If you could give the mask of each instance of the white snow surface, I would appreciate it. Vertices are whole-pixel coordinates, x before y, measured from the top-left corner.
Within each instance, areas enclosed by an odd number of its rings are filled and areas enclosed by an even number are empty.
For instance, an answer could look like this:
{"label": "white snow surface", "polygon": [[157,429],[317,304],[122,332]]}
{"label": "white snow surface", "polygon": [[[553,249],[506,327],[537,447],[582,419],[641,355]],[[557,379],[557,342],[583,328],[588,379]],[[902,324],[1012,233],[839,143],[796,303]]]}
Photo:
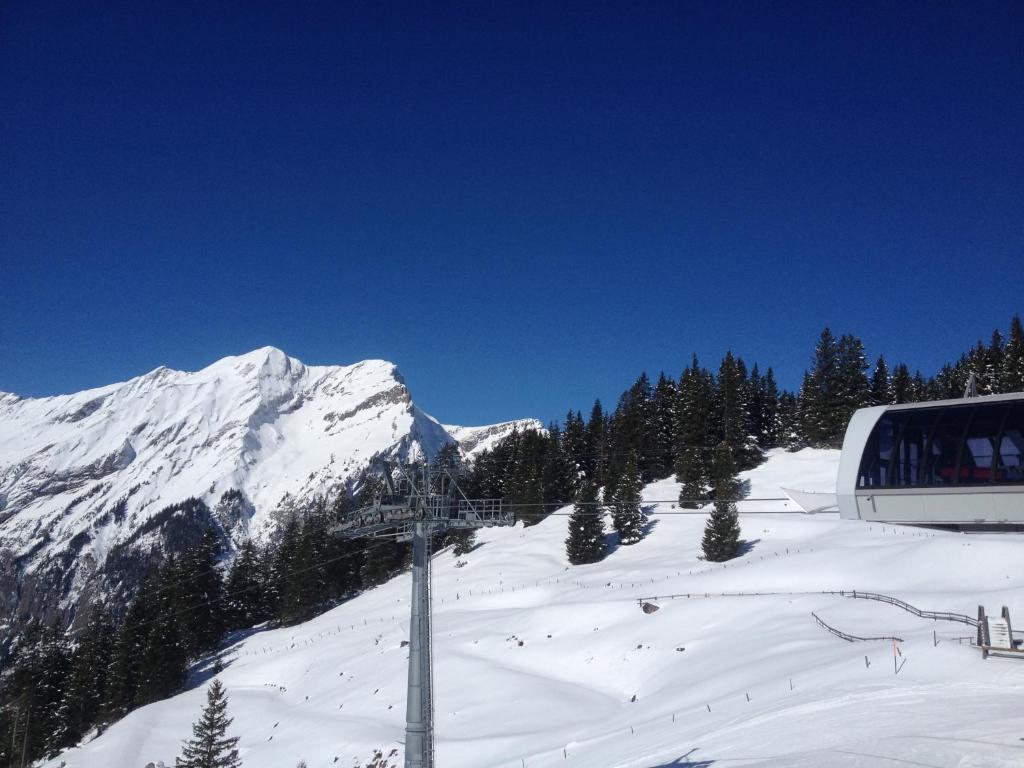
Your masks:
{"label": "white snow surface", "polygon": [[[127,539],[158,510],[195,495],[212,507],[231,488],[243,492],[253,513],[230,532],[235,541],[264,536],[275,528],[275,511],[292,500],[336,492],[341,484],[357,476],[376,454],[404,459],[433,452],[453,438],[470,447],[470,457],[517,426],[540,424],[531,420],[479,427],[445,427],[415,405],[394,363],[371,359],[348,366],[309,366],[271,346],[223,359],[195,373],[160,368],[126,382],[68,395],[33,399],[0,393],[0,549],[16,556],[31,552],[28,569],[87,533],[88,543],[76,551],[78,562],[101,563],[112,546]],[[127,499],[124,520],[111,519],[108,513],[120,499]]]}
{"label": "white snow surface", "polygon": [[[981,658],[978,651],[956,640],[973,632],[967,625],[925,620],[889,605],[815,591],[870,589],[902,598],[919,607],[974,615],[979,603],[995,614],[1005,604],[1016,617],[1024,612],[1022,538],[1019,534],[963,534],[840,520],[836,514],[783,513],[793,502],[741,503],[741,526],[749,548],[740,558],[718,565],[698,558],[704,515],[683,514],[670,503],[650,503],[651,531],[636,545],[614,548],[600,564],[569,567],[563,550],[568,517],[555,515],[532,528],[486,529],[461,568],[449,550],[433,559],[436,764],[445,768],[640,768],[754,766],[813,768],[824,766],[1018,766],[1024,764],[1024,733],[1015,708],[1024,679],[1024,662]],[[410,577],[406,573],[298,627],[259,631],[230,645],[223,654],[233,727],[246,768],[289,768],[304,759],[310,768],[363,765],[376,747],[401,749],[404,723]],[[205,699],[206,667],[195,670],[192,690],[135,711],[94,740],[63,754],[47,766],[137,768],[160,759],[171,766]],[[839,452],[806,450],[796,453],[773,452],[766,463],[745,475],[753,498],[781,496],[781,484],[822,491],[834,487]],[[810,612],[853,634],[900,636],[897,676],[892,641],[847,643],[816,626]],[[672,500],[680,487],[668,479],[645,488],[647,500]],[[661,607],[651,615],[639,610],[640,597]],[[715,596],[739,591],[782,593],[756,596]],[[778,512],[742,515],[752,508]]]}

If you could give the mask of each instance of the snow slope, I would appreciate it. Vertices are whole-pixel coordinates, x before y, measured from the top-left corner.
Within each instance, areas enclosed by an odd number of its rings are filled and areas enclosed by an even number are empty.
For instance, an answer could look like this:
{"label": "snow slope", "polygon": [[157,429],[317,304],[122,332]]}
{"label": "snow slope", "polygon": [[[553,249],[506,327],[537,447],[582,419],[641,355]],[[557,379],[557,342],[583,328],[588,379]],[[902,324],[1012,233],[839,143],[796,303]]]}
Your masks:
{"label": "snow slope", "polygon": [[408,458],[433,452],[455,438],[476,450],[483,441],[499,439],[515,427],[540,426],[536,421],[447,429],[415,405],[394,363],[372,359],[349,366],[308,366],[275,348],[267,347],[223,359],[195,373],[160,368],[126,382],[65,396],[27,399],[0,393],[0,618],[15,611],[35,613],[59,600],[70,606],[117,545],[132,542],[161,509],[195,496],[214,509],[227,490],[241,492],[241,501],[223,511],[217,521],[234,542],[268,536],[293,502],[319,494],[330,495],[356,479],[375,455]]}
{"label": "snow slope", "polygon": [[[1018,617],[1024,609],[1021,535],[969,535],[841,521],[836,515],[750,514],[740,516],[749,551],[729,564],[710,564],[697,559],[704,518],[660,503],[651,505],[652,530],[640,544],[614,549],[601,564],[569,567],[563,553],[568,517],[554,515],[535,527],[485,530],[462,568],[447,550],[434,559],[437,764],[446,768],[520,767],[653,768],[757,765],[790,768],[829,766],[1015,766],[1024,764],[1024,734],[1015,707],[1024,677],[1024,663],[989,658],[955,639],[972,633],[965,625],[926,621],[885,604],[813,592],[858,589],[889,593],[926,609],[974,613],[979,602],[995,613],[1004,603]],[[400,746],[404,723],[409,577],[405,574],[301,626],[255,633],[227,648],[223,674],[246,768],[287,768],[304,759],[310,768],[364,763],[374,748]],[[149,761],[172,762],[203,702],[206,673],[197,669],[194,689],[134,712],[93,741],[67,752],[49,766],[141,768]],[[779,485],[826,491],[834,481],[838,452],[773,453],[764,465],[746,474],[752,497],[780,497]],[[847,643],[817,627],[810,612],[854,635],[900,635],[901,671],[894,675],[892,642]],[[671,500],[678,484],[663,480],[645,488],[646,500]],[[639,597],[687,594],[650,600],[661,608],[648,616],[638,608]],[[744,507],[781,510],[786,502],[750,503]],[[714,594],[739,591],[782,594],[740,597]]]}

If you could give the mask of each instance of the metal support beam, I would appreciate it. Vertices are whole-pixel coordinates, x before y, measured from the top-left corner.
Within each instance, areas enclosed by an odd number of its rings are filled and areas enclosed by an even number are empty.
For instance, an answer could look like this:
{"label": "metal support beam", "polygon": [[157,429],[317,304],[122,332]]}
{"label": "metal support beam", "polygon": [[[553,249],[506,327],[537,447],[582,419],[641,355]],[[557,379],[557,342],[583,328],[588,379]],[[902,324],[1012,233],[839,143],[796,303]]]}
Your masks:
{"label": "metal support beam", "polygon": [[432,700],[430,666],[430,628],[429,577],[430,559],[427,549],[428,530],[425,522],[419,520],[413,525],[412,554],[412,580],[408,678],[406,735],[405,742],[405,768],[433,768],[432,742]]}
{"label": "metal support beam", "polygon": [[[515,515],[498,499],[470,499],[459,489],[454,471],[446,466],[432,467],[428,462],[406,469],[383,463],[385,488],[369,505],[349,513],[332,527],[332,533],[349,539],[391,537],[399,541],[412,541],[412,574],[405,751],[404,768],[433,768],[433,707],[431,645],[430,537],[454,528],[465,529],[515,525]],[[396,472],[398,483],[391,474]]]}

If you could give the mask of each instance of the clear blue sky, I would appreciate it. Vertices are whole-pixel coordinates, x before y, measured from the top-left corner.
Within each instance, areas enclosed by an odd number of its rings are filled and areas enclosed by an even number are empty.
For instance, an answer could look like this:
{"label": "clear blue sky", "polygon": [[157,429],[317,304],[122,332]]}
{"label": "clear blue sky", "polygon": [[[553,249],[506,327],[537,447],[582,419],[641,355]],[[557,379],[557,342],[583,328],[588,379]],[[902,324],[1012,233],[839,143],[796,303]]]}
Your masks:
{"label": "clear blue sky", "polygon": [[728,346],[748,361],[774,365],[784,386],[796,387],[822,325],[861,336],[868,349],[930,372],[1024,308],[1024,8],[1020,2],[600,3],[96,3],[7,0],[0,7],[0,389],[33,396],[67,392],[131,377],[163,364],[188,370],[269,343],[309,363],[348,363],[374,356],[398,362],[418,403],[445,421],[477,424],[532,414],[546,420],[618,395],[641,370],[678,373],[693,351],[714,365]]}

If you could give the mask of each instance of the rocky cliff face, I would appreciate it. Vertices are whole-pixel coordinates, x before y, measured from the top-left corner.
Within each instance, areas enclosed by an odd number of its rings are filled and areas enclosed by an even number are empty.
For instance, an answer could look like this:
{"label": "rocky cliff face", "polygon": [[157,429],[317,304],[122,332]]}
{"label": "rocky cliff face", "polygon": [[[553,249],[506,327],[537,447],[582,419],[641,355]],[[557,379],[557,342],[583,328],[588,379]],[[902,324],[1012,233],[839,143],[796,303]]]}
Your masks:
{"label": "rocky cliff face", "polygon": [[308,366],[269,346],[238,357],[227,357],[196,373],[160,368],[126,382],[66,396],[32,399],[0,392],[0,621],[73,612],[82,595],[127,588],[152,554],[186,548],[206,525],[213,524],[231,545],[272,535],[281,517],[296,505],[319,494],[330,497],[356,481],[375,455],[404,459],[433,455],[443,444],[455,441],[469,457],[516,427],[541,426],[531,420],[477,428],[446,427],[416,407],[394,364],[374,359],[347,366]]}

